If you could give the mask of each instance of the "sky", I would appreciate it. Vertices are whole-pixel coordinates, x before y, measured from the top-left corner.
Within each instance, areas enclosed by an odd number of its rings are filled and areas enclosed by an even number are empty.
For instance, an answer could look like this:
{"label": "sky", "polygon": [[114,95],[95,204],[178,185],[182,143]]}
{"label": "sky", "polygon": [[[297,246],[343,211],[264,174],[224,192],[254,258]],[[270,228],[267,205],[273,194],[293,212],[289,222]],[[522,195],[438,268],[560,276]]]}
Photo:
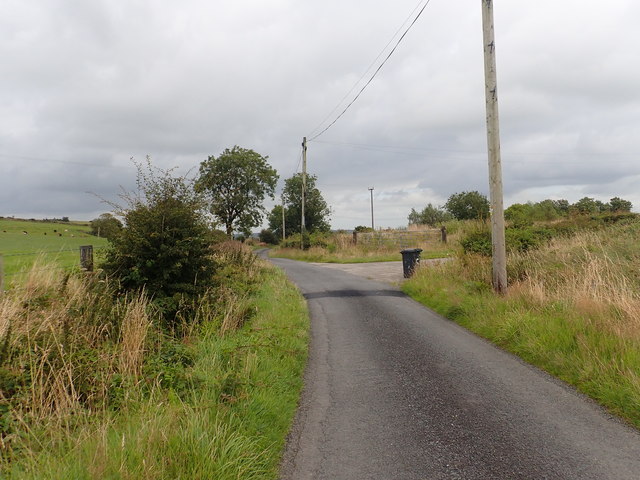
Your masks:
{"label": "sky", "polygon": [[[130,159],[143,160],[148,155],[158,167],[194,176],[201,162],[237,144],[266,156],[280,175],[278,197],[284,180],[300,170],[302,137],[312,138],[335,118],[368,80],[426,0],[337,0],[311,1],[277,0],[0,0],[0,215],[27,218],[67,217],[86,221],[112,209],[106,202],[135,187],[135,169]],[[640,3],[630,0],[539,0],[535,2],[497,0],[494,5],[504,204],[565,198],[573,203],[586,195],[606,202],[615,195],[634,202],[634,211],[640,211],[640,27]],[[308,144],[308,172],[318,176],[317,185],[332,209],[331,226],[346,229],[371,223],[369,188],[373,188],[375,227],[405,227],[410,209],[443,204],[452,193],[476,190],[488,195],[481,0],[430,0],[419,19],[360,97],[334,125]]]}

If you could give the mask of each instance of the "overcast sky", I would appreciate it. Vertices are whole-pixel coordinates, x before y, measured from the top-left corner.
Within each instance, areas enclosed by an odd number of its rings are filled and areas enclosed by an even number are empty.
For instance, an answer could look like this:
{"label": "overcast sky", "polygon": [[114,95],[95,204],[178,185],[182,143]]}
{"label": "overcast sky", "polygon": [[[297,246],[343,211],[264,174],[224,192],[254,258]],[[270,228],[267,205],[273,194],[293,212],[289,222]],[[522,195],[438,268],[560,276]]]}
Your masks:
{"label": "overcast sky", "polygon": [[[0,0],[0,216],[91,218],[110,210],[93,193],[113,200],[121,187],[132,189],[136,173],[129,159],[150,155],[157,166],[195,172],[200,162],[236,144],[268,156],[283,181],[299,169],[301,138],[319,130],[341,111],[331,112],[367,70],[419,4],[418,0],[330,0],[316,1],[272,0]],[[533,2],[498,0],[494,3],[505,204],[563,198],[573,202],[587,195],[607,202],[613,195],[627,198],[640,210],[640,3],[632,0],[540,0]],[[481,0],[432,0],[389,61],[345,116],[308,146],[308,172],[318,175],[318,185],[333,210],[332,227],[345,228],[370,224],[369,187],[374,187],[376,226],[405,226],[411,208],[422,209],[428,202],[441,206],[452,193],[472,189],[488,194],[481,14]]]}

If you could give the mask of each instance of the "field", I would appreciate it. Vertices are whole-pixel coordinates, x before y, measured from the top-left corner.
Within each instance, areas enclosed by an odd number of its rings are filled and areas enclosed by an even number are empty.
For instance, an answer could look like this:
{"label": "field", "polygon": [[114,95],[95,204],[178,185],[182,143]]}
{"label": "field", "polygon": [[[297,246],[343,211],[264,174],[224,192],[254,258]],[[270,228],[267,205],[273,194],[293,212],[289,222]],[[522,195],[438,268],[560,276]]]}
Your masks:
{"label": "field", "polygon": [[5,289],[19,281],[20,273],[28,271],[38,259],[57,268],[70,268],[79,265],[79,247],[83,245],[94,245],[94,254],[99,255],[100,249],[107,245],[107,240],[91,235],[88,222],[55,222],[22,220],[16,219],[0,218],[0,253],[4,260]]}

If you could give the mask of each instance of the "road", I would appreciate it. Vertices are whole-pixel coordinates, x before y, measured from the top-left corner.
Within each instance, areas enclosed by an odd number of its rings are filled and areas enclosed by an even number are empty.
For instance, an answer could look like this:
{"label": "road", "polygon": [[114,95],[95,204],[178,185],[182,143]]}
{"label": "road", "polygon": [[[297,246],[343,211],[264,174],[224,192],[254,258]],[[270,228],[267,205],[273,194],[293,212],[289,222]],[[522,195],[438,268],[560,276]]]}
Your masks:
{"label": "road", "polygon": [[308,302],[312,322],[310,353],[303,394],[280,471],[282,480],[449,479],[640,479],[640,435],[569,387],[499,349],[406,297],[395,287],[337,270],[284,259],[271,259],[298,285]]}

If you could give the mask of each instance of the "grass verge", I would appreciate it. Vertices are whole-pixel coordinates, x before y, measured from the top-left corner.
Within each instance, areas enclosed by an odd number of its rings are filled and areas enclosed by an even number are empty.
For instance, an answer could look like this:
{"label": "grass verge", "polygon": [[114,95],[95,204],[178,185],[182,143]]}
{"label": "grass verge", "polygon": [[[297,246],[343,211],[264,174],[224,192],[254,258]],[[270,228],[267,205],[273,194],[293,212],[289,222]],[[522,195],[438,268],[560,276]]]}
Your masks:
{"label": "grass verge", "polygon": [[[0,402],[4,412],[0,448],[0,477],[11,479],[93,479],[100,478],[145,479],[277,479],[279,459],[298,401],[307,351],[308,314],[303,299],[279,270],[261,262],[252,264],[252,288],[238,285],[234,293],[226,292],[221,309],[213,312],[200,311],[201,321],[185,337],[150,348],[148,338],[154,335],[152,322],[139,298],[121,310],[134,314],[123,321],[119,334],[105,341],[111,346],[106,350],[82,349],[82,355],[94,358],[85,374],[93,378],[92,366],[106,362],[111,366],[99,375],[107,380],[100,384],[118,387],[112,392],[106,391],[102,402],[95,402],[99,395],[91,388],[83,398],[76,395],[81,358],[54,351],[64,374],[52,379],[61,392],[56,396],[40,403],[48,408],[38,411],[31,393],[37,391],[27,385],[14,398],[16,406],[22,393],[27,395],[25,408],[6,411],[8,401]],[[62,330],[70,328],[57,313],[39,327],[57,339],[57,322]],[[30,309],[28,315],[35,317],[49,300],[41,291],[35,298],[42,299]],[[6,364],[7,373],[18,375],[14,367]],[[19,340],[15,328],[11,337],[13,344]],[[42,362],[48,369],[51,351]],[[16,350],[18,346],[3,347],[3,352]],[[8,313],[13,304],[7,301],[3,306]],[[6,340],[10,334],[7,325],[2,334]],[[60,408],[63,399],[69,399],[67,408]],[[96,337],[105,333],[98,327]],[[41,378],[49,381],[51,372]]]}
{"label": "grass verge", "polygon": [[509,257],[510,289],[505,297],[495,296],[490,286],[490,259],[468,256],[433,267],[422,269],[401,287],[406,293],[434,310],[577,388],[640,429],[640,298],[638,291],[637,269],[640,258],[636,247],[629,249],[640,227],[632,225],[601,232],[587,232],[571,238],[552,241],[549,246],[527,254],[515,254]]}

